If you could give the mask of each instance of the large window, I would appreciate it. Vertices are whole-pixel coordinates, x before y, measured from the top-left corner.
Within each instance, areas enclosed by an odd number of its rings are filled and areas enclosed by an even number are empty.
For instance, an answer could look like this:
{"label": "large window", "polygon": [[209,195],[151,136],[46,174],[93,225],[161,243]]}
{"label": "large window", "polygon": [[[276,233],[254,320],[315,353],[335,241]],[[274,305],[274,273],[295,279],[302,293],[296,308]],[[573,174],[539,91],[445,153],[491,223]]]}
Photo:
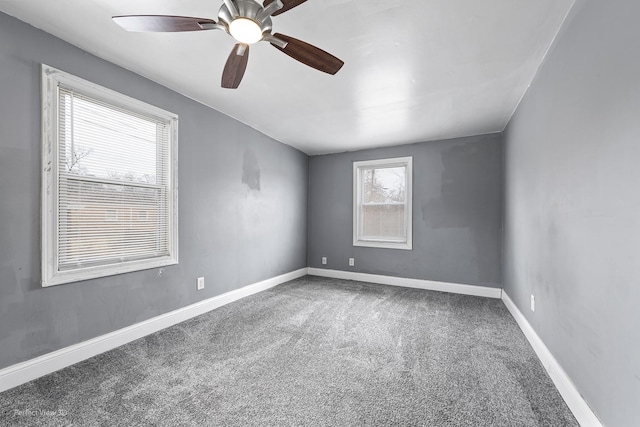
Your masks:
{"label": "large window", "polygon": [[354,174],[354,208],[353,231],[353,245],[412,250],[412,212],[411,207],[412,187],[412,157],[405,157],[379,160],[354,162],[353,168]]}
{"label": "large window", "polygon": [[42,286],[48,286],[173,264],[178,262],[177,215],[177,116],[173,114],[107,89],[43,64],[42,71],[43,158],[42,213]]}

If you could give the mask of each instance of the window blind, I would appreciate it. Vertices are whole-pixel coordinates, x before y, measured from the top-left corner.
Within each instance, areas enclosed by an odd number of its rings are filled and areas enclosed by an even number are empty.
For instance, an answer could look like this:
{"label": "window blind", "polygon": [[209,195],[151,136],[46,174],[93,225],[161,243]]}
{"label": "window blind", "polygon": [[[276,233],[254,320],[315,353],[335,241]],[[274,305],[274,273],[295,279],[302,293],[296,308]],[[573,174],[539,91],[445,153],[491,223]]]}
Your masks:
{"label": "window blind", "polygon": [[405,190],[406,174],[406,167],[361,168],[362,197],[361,202],[361,231],[361,239],[373,239],[404,242],[407,238],[406,227]]}
{"label": "window blind", "polygon": [[169,175],[170,123],[106,103],[61,85],[58,90],[58,211],[57,262],[59,272],[82,267],[107,265],[136,260],[167,256],[170,252],[170,186]]}

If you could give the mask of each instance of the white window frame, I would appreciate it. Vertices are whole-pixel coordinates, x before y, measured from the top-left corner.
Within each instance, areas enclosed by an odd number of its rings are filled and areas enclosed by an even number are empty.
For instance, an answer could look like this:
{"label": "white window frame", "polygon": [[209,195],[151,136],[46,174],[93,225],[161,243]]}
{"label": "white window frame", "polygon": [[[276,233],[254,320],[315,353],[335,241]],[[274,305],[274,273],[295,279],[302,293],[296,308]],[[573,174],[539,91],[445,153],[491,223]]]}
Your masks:
{"label": "white window frame", "polygon": [[[42,275],[41,282],[44,287],[171,265],[178,263],[178,206],[177,165],[178,143],[178,116],[172,113],[103,87],[44,64],[42,64],[41,81],[42,135],[42,188],[41,235]],[[74,89],[81,93],[109,104],[161,120],[169,125],[168,171],[169,175],[168,193],[169,207],[168,242],[169,252],[167,256],[121,262],[116,264],[84,267],[61,271],[58,267],[58,213],[59,191],[58,187],[59,161],[58,116],[58,86]]]}
{"label": "white window frame", "polygon": [[[412,157],[400,157],[375,160],[361,161],[354,161],[353,166],[353,246],[371,247],[408,250],[412,250],[412,183],[413,179],[412,168]],[[406,193],[405,206],[405,238],[401,240],[376,238],[361,236],[361,226],[360,222],[362,209],[362,170],[374,168],[389,168],[392,167],[406,167],[405,184]]]}

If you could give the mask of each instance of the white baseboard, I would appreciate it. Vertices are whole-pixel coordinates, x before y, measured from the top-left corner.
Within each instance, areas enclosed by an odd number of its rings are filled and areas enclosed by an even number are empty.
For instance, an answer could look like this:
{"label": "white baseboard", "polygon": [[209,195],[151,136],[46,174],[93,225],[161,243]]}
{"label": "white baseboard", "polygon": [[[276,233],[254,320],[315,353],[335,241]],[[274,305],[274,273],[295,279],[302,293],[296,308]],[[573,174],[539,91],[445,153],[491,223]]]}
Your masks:
{"label": "white baseboard", "polygon": [[307,267],[246,286],[190,305],[124,328],[41,356],[0,370],[0,392],[4,391],[97,355],[153,333],[210,311],[253,294],[276,286],[280,284],[307,275]]}
{"label": "white baseboard", "polygon": [[577,420],[582,427],[602,427],[601,423],[576,388],[569,377],[521,312],[507,294],[503,290],[502,295],[502,299],[507,308],[518,324],[539,358],[542,364],[548,373],[559,392]]}
{"label": "white baseboard", "polygon": [[492,298],[501,299],[502,290],[499,288],[493,288],[471,285],[459,284],[397,277],[345,271],[314,268],[308,268],[308,274],[317,276],[350,280],[374,283],[395,286],[437,291]]}

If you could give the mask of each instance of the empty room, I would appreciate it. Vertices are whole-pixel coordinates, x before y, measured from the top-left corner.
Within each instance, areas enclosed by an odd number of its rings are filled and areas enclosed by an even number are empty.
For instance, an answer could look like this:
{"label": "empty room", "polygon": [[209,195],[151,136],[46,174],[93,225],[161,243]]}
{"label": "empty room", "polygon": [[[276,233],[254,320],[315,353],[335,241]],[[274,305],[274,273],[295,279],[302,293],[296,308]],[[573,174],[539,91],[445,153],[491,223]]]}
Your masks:
{"label": "empty room", "polygon": [[555,426],[638,427],[640,421],[640,3],[633,0],[138,0],[0,0],[0,426]]}

